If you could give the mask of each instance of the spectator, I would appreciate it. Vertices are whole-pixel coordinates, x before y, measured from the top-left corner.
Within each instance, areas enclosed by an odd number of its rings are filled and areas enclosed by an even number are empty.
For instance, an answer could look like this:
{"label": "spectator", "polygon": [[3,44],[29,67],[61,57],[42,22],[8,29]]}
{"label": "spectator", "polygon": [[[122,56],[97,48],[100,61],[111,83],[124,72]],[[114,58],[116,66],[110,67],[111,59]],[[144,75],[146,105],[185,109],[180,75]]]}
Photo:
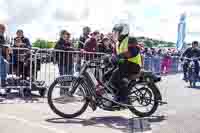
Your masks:
{"label": "spectator", "polygon": [[[60,33],[60,38],[58,42],[56,43],[55,48],[55,49],[59,50],[63,50],[61,51],[56,52],[56,60],[58,64],[59,74],[62,75],[72,75],[73,73],[74,64],[72,63],[74,63],[73,58],[73,53],[69,52],[70,51],[74,51],[74,49],[72,43],[70,41],[70,33],[68,31],[64,30],[63,29]],[[65,88],[61,87],[60,91],[60,95],[65,95],[67,93],[68,89],[69,88]],[[61,86],[70,86],[70,84],[68,83],[61,83]]]}
{"label": "spectator", "polygon": [[[20,77],[21,75],[23,80],[24,79],[25,79],[30,76],[30,62],[27,60],[30,56],[30,51],[27,49],[14,49],[13,54],[12,62],[14,67],[12,68],[15,70],[13,70],[16,74],[16,75]],[[24,37],[24,33],[23,30],[19,29],[21,30],[17,30],[16,35],[16,37],[14,39],[14,47],[19,48],[31,48],[31,46],[30,42],[28,38]]]}
{"label": "spectator", "polygon": [[4,32],[5,34],[5,26],[2,24],[0,24],[0,43],[1,45],[5,44],[6,40],[5,42]]}
{"label": "spectator", "polygon": [[6,38],[4,34],[5,34],[5,30],[6,30],[4,25],[2,24],[0,24],[0,57],[1,55],[4,59],[9,60],[9,53],[11,52],[11,48],[10,50],[9,45]]}
{"label": "spectator", "polygon": [[148,71],[151,71],[151,65],[152,67],[151,62],[152,64],[151,59],[152,55],[150,50],[147,48],[146,47],[143,54],[144,56],[144,69]]}
{"label": "spectator", "polygon": [[116,54],[116,47],[115,49],[116,44],[115,39],[114,41],[113,34],[112,33],[108,33],[107,36],[109,38],[112,49],[112,53],[115,54]]}
{"label": "spectator", "polygon": [[161,64],[160,66],[161,59],[161,50],[156,51],[154,50],[153,49],[152,56],[152,64],[153,72],[159,75],[160,73]]}
{"label": "spectator", "polygon": [[111,45],[110,41],[108,37],[104,37],[102,40],[101,44],[100,42],[97,48],[97,51],[103,53],[112,54],[112,49],[113,51],[112,47],[112,43]]}
{"label": "spectator", "polygon": [[[80,36],[78,46],[79,49],[84,49],[84,45],[86,41],[89,37],[89,35],[91,31],[90,27],[87,26],[83,28],[83,34],[84,35]],[[76,67],[76,71],[80,71],[81,63],[81,59],[82,55],[78,55],[77,63]]]}
{"label": "spectator", "polygon": [[68,52],[65,51],[72,51],[74,50],[72,44],[69,39],[70,39],[70,33],[68,31],[64,30],[62,30],[60,34],[60,38],[58,42],[56,43],[55,48],[55,49],[60,50],[65,50],[62,52],[56,52],[56,61],[58,61],[58,63],[59,71],[60,75],[69,75],[73,74],[73,57],[72,53]]}
{"label": "spectator", "polygon": [[102,41],[104,38],[105,37],[103,33],[101,33],[98,41]]}
{"label": "spectator", "polygon": [[169,52],[166,52],[164,55],[164,56],[161,63],[161,71],[164,75],[165,74],[169,73],[171,64],[172,61],[171,56]]}
{"label": "spectator", "polygon": [[17,47],[30,48],[31,48],[31,46],[30,42],[28,38],[24,37],[24,33],[23,30],[17,30],[16,35],[17,35],[15,39],[14,40],[15,44],[13,44]]}
{"label": "spectator", "polygon": [[83,34],[79,39],[79,43],[78,47],[79,49],[83,49],[84,47],[85,42],[89,37],[89,33],[90,35],[91,29],[87,26],[83,28]]}
{"label": "spectator", "polygon": [[96,53],[95,55],[94,52],[97,52],[97,44],[100,37],[100,33],[97,31],[96,31],[92,33],[90,38],[86,40],[84,50],[87,52],[91,52],[93,53],[88,53],[86,56],[86,60],[93,59],[96,57]]}
{"label": "spectator", "polygon": [[95,31],[91,34],[91,38],[90,38],[86,40],[84,50],[88,52],[96,52],[97,44],[100,37],[100,35],[99,31]]}
{"label": "spectator", "polygon": [[6,86],[6,82],[7,74],[9,69],[8,68],[8,67],[9,62],[8,64],[9,57],[8,59],[9,55],[10,49],[6,43],[5,34],[4,36],[5,30],[6,30],[4,25],[2,24],[0,24],[0,83],[1,87],[5,87]]}

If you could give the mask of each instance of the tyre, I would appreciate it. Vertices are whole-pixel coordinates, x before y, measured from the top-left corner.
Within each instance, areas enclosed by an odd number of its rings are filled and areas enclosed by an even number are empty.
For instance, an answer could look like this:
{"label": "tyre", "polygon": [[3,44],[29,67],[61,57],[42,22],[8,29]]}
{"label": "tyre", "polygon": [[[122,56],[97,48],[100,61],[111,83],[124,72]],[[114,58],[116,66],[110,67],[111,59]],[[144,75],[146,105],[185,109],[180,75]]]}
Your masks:
{"label": "tyre", "polygon": [[[148,84],[147,86],[143,86],[139,88],[134,87],[132,88],[136,88],[134,90],[132,89],[135,99],[134,101],[129,100],[133,106],[134,107],[129,108],[130,111],[136,115],[140,117],[147,117],[152,115],[157,109],[159,104],[160,98],[160,94],[158,94],[159,91],[157,87],[154,83],[150,83],[152,84]],[[147,111],[146,110],[147,106],[150,106],[148,105],[152,105],[151,109]],[[134,105],[133,102],[136,102],[137,100],[138,104]],[[142,109],[142,107],[145,107],[145,109]],[[153,105],[152,103],[153,101]]]}
{"label": "tyre", "polygon": [[[76,117],[80,115],[87,109],[89,102],[85,97],[85,93],[84,93],[83,88],[81,91],[83,93],[82,97],[84,97],[83,99],[84,99],[82,107],[81,105],[76,108],[80,108],[81,109],[76,109],[76,111],[72,113],[69,113],[69,111],[70,111],[74,108],[71,106],[67,107],[68,110],[67,111],[63,111],[56,106],[57,103],[56,102],[54,98],[53,100],[53,91],[55,90],[56,86],[60,84],[61,83],[59,83],[55,80],[51,85],[48,91],[48,96],[47,94],[48,102],[48,103],[53,112],[61,117],[66,118],[72,118]],[[79,85],[81,84],[77,83],[78,85],[76,87],[80,94],[80,91],[79,89],[82,87],[79,87]],[[74,93],[72,95],[74,96],[76,92],[72,92]],[[72,81],[75,82],[77,81]],[[64,106],[63,104],[62,106]]]}

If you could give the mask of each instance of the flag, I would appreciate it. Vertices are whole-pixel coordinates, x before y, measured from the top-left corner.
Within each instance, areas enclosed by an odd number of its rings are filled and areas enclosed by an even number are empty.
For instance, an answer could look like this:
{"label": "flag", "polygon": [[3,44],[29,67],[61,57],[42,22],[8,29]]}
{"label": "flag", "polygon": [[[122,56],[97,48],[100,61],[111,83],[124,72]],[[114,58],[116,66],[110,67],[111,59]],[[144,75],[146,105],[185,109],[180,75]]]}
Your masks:
{"label": "flag", "polygon": [[177,40],[176,47],[178,51],[182,50],[184,46],[184,42],[186,34],[186,23],[185,19],[186,21],[186,17],[185,13],[181,15],[179,24],[178,25],[178,35]]}

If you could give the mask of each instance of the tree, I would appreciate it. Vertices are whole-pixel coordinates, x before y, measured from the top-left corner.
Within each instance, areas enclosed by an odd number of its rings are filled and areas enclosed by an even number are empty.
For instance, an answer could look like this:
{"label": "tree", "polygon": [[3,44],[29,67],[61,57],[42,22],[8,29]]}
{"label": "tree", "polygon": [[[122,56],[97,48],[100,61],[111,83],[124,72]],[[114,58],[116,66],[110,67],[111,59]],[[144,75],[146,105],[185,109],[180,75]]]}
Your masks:
{"label": "tree", "polygon": [[56,43],[52,42],[40,39],[38,39],[33,43],[33,47],[42,48],[54,48],[55,44]]}
{"label": "tree", "polygon": [[153,45],[152,41],[146,40],[144,41],[145,47],[147,47],[152,48],[153,46]]}
{"label": "tree", "polygon": [[170,42],[169,43],[168,42],[166,46],[169,47],[174,47],[176,45],[174,43]]}

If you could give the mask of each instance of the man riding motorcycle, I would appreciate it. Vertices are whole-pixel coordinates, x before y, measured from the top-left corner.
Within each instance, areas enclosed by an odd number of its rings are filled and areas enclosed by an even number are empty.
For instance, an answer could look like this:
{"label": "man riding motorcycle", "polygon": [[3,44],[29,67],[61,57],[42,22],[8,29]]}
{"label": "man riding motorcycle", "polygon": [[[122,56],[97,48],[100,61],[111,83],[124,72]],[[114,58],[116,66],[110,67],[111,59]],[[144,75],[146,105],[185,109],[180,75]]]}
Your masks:
{"label": "man riding motorcycle", "polygon": [[116,24],[113,28],[113,38],[115,39],[116,43],[116,55],[112,56],[111,62],[116,65],[118,65],[118,66],[113,72],[109,82],[111,86],[111,87],[118,88],[119,90],[119,96],[116,96],[115,100],[121,103],[128,104],[128,88],[126,82],[122,79],[126,78],[130,78],[128,77],[136,75],[140,72],[141,66],[141,60],[140,49],[139,47],[136,39],[132,37],[129,37],[129,26],[126,24]]}
{"label": "man riding motorcycle", "polygon": [[[191,58],[195,58],[200,57],[200,49],[198,47],[198,41],[193,41],[192,43],[192,47],[191,47],[187,49],[186,49],[182,55],[181,61],[182,60],[183,60],[184,57]],[[187,70],[188,66],[188,64],[190,63],[186,62],[183,64],[183,66],[184,78],[182,79],[187,80],[188,77],[187,72],[188,68]],[[198,76],[199,74],[199,65],[198,61],[195,61],[195,72]],[[200,76],[196,77],[199,78],[199,77]]]}

